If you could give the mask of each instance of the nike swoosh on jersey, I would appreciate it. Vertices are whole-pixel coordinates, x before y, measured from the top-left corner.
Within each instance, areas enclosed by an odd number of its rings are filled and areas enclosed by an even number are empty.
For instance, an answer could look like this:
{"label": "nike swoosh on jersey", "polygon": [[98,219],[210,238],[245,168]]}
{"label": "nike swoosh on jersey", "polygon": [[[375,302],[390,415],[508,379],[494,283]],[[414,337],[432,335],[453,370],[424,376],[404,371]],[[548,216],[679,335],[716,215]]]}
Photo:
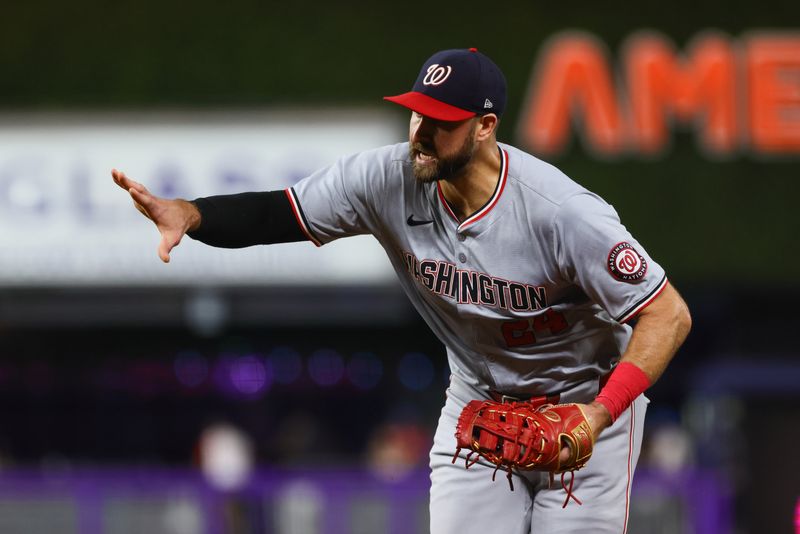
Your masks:
{"label": "nike swoosh on jersey", "polygon": [[418,220],[414,219],[414,215],[412,214],[408,217],[407,222],[408,226],[417,226],[429,224],[433,223],[433,220]]}

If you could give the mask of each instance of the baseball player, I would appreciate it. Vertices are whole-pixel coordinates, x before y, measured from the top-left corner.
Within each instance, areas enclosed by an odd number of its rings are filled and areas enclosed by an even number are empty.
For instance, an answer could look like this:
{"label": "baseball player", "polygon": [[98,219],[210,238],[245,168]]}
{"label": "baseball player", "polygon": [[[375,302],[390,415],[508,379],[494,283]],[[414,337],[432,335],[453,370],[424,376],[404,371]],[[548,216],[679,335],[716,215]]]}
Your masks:
{"label": "baseball player", "polygon": [[[660,376],[691,328],[688,309],[659,266],[619,221],[615,209],[547,163],[495,139],[506,102],[506,81],[499,68],[476,48],[440,51],[425,61],[411,92],[385,98],[411,110],[408,142],[344,157],[284,191],[255,192],[187,200],[158,198],[120,171],[111,171],[115,182],[129,193],[138,209],[155,223],[162,236],[157,252],[164,263],[185,234],[212,246],[236,248],[253,245],[308,240],[318,247],[342,237],[370,233],[382,244],[412,304],[445,345],[452,375],[430,455],[431,477],[430,512],[432,533],[622,533],[626,530],[632,476],[638,459],[647,400],[642,393]],[[528,463],[507,460],[516,453],[530,456],[535,443],[556,442],[555,454],[542,469],[540,454]],[[569,418],[550,411],[547,422],[535,415],[553,404],[570,406]],[[500,467],[507,473],[510,484],[492,478]],[[554,428],[554,439],[541,428]],[[552,475],[562,473],[560,484]]]}

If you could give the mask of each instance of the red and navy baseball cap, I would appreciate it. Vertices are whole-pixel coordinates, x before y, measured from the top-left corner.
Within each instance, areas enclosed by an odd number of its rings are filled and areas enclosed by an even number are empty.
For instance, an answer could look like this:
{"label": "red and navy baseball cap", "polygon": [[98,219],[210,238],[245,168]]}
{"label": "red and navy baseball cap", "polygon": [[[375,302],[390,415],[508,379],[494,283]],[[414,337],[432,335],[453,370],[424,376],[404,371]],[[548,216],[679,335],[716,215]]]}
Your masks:
{"label": "red and navy baseball cap", "polygon": [[400,95],[384,97],[384,99],[401,105],[425,116],[444,121],[457,121],[480,115],[491,113],[501,116],[506,104],[506,83],[504,75],[494,62],[475,48],[446,50],[435,53],[425,62],[411,91]]}

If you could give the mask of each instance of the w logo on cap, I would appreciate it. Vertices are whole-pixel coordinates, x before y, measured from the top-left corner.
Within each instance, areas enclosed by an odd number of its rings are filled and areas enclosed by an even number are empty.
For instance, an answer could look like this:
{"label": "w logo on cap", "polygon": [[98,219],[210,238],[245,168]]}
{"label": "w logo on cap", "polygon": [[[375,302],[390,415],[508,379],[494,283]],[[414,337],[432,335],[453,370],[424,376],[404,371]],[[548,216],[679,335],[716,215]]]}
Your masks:
{"label": "w logo on cap", "polygon": [[490,59],[473,48],[443,50],[435,53],[424,62],[418,73],[411,91],[398,95],[385,97],[386,100],[399,104],[419,114],[436,120],[449,121],[460,121],[480,115],[491,113],[499,117],[503,114],[506,103],[506,83],[502,72]]}
{"label": "w logo on cap", "polygon": [[451,66],[441,66],[437,64],[433,64],[428,67],[427,72],[423,80],[423,85],[432,85],[437,86],[443,83],[448,78],[452,71]]}

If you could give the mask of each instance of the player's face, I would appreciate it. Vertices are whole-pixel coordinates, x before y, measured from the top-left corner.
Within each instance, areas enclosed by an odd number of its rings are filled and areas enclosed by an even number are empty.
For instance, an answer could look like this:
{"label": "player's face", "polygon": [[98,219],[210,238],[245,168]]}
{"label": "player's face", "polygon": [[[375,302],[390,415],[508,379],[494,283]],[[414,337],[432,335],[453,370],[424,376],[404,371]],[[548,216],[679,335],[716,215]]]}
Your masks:
{"label": "player's face", "polygon": [[439,180],[447,180],[459,175],[464,170],[471,160],[475,151],[475,125],[477,119],[473,118],[462,121],[441,121],[429,118],[413,112],[410,123],[409,142],[409,155],[412,162],[413,173],[418,181],[427,183]]}

